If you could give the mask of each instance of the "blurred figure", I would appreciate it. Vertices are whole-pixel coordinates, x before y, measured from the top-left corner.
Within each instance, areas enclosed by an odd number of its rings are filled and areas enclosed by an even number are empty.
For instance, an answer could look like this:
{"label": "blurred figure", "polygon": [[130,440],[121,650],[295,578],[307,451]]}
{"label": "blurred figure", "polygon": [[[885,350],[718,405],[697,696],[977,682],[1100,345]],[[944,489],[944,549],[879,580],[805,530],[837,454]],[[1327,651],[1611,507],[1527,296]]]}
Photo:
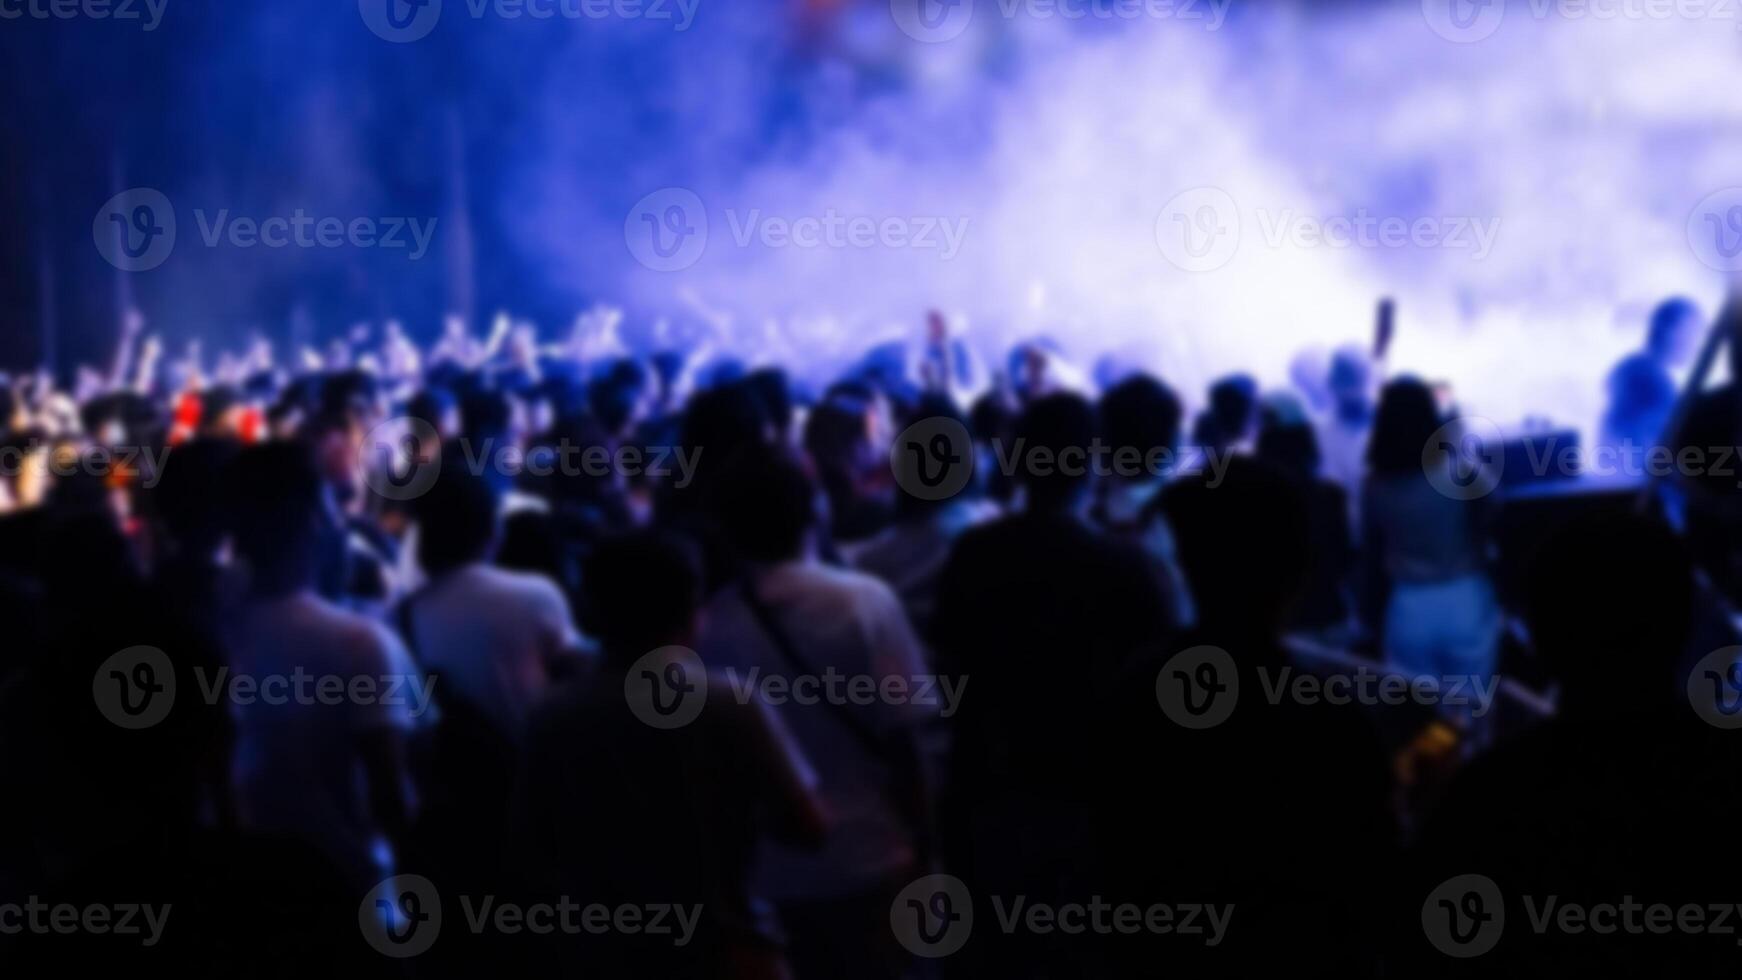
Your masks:
{"label": "blurred figure", "polygon": [[656,729],[635,711],[652,712],[649,702],[625,694],[646,690],[642,658],[654,651],[694,643],[702,578],[694,556],[680,540],[661,533],[639,532],[599,544],[585,569],[590,615],[603,649],[602,672],[565,683],[538,712],[528,733],[509,832],[522,885],[537,902],[570,895],[590,902],[671,904],[700,910],[699,922],[689,943],[677,947],[668,936],[559,937],[542,947],[536,937],[515,937],[514,949],[539,970],[604,976],[731,977],[771,980],[789,976],[773,910],[750,882],[757,846],[774,840],[796,848],[815,847],[824,838],[824,813],[816,794],[817,776],[775,714],[759,700],[739,701],[724,676],[711,676],[696,720],[678,728]]}
{"label": "blurred figure", "polygon": [[[942,500],[929,500],[903,491],[895,493],[894,524],[850,552],[855,567],[884,581],[896,591],[914,624],[924,633],[928,633],[938,580],[953,545],[963,532],[996,516],[999,508],[984,498],[972,481],[963,491]],[[903,424],[903,429],[930,418],[951,419],[966,426],[966,422],[946,395],[934,392],[923,396],[913,414]]]}
{"label": "blurred figure", "polygon": [[[973,681],[956,715],[942,811],[946,868],[974,889],[976,907],[989,907],[989,896],[1025,895],[1035,902],[1087,901],[1095,886],[1083,857],[1097,847],[1100,814],[1094,805],[1098,775],[1093,762],[1107,750],[1106,717],[1127,663],[1168,634],[1167,603],[1144,552],[1134,543],[1107,539],[1084,516],[1092,495],[1089,472],[1028,465],[1027,451],[1053,454],[1089,446],[1098,433],[1093,408],[1077,395],[1058,394],[1037,399],[1024,412],[1014,434],[1026,450],[1016,472],[1026,504],[1022,511],[970,530],[961,537],[940,579],[933,629],[941,674]],[[968,948],[954,958],[970,976],[1036,975],[1082,968],[1064,937],[976,931]]]}
{"label": "blurred figure", "polygon": [[[1597,905],[1669,903],[1673,908],[1730,890],[1732,877],[1723,863],[1710,861],[1707,828],[1726,828],[1742,817],[1742,794],[1731,777],[1739,761],[1734,735],[1698,718],[1689,709],[1690,696],[1734,699],[1734,670],[1718,669],[1719,692],[1686,664],[1710,651],[1688,648],[1697,588],[1687,552],[1669,528],[1652,518],[1626,514],[1583,517],[1552,534],[1527,566],[1523,615],[1536,653],[1547,663],[1559,687],[1557,716],[1473,761],[1461,772],[1428,824],[1396,901],[1395,963],[1411,976],[1470,975],[1421,941],[1419,910],[1424,896],[1452,875],[1485,874],[1507,895],[1555,896],[1559,905],[1592,907],[1592,926],[1599,924]],[[1575,971],[1595,975],[1627,975],[1673,968],[1697,975],[1720,972],[1735,960],[1735,937],[1692,930],[1626,929],[1599,936],[1521,929],[1515,938],[1509,919],[1503,942],[1482,957],[1483,969]]]}
{"label": "blurred figure", "polygon": [[1140,545],[1150,560],[1160,590],[1167,598],[1168,621],[1178,629],[1190,625],[1192,618],[1190,596],[1178,563],[1173,532],[1156,504],[1163,489],[1174,476],[1184,407],[1171,389],[1149,374],[1135,373],[1102,394],[1098,414],[1103,440],[1111,457],[1107,460],[1108,476],[1097,485],[1098,501],[1094,511],[1096,522],[1113,536]]}
{"label": "blurred figure", "polygon": [[860,542],[886,528],[892,516],[894,496],[888,459],[889,440],[893,437],[887,420],[888,402],[874,389],[858,384],[841,384],[832,389],[806,420],[802,444],[816,469],[817,478],[828,498],[831,540],[837,542]]}
{"label": "blurred figure", "polygon": [[1324,475],[1344,488],[1358,504],[1358,495],[1366,475],[1368,446],[1374,424],[1375,408],[1373,397],[1374,374],[1372,362],[1366,351],[1354,345],[1337,348],[1332,356],[1326,385],[1330,404],[1318,434]]}
{"label": "blurred figure", "polygon": [[1206,452],[1220,456],[1235,452],[1243,452],[1249,448],[1256,421],[1258,387],[1256,381],[1248,375],[1233,375],[1214,382],[1208,390],[1208,406],[1198,417],[1194,425],[1193,438],[1196,445]]}
{"label": "blurred figure", "polygon": [[424,670],[442,677],[444,704],[461,698],[510,741],[518,741],[534,704],[542,698],[560,659],[575,654],[581,646],[564,594],[547,578],[495,568],[489,563],[500,538],[499,496],[484,477],[467,471],[464,453],[457,445],[445,449],[439,479],[416,503],[420,530],[419,559],[430,583],[403,602],[398,613],[403,635]]}
{"label": "blurred figure", "polygon": [[1622,359],[1611,371],[1606,382],[1608,404],[1601,422],[1598,444],[1619,450],[1632,465],[1641,467],[1647,451],[1671,435],[1666,431],[1678,396],[1677,375],[1691,357],[1699,342],[1703,318],[1697,306],[1687,298],[1676,297],[1663,301],[1652,313],[1644,348]]}
{"label": "blurred figure", "polygon": [[405,769],[405,739],[417,723],[415,695],[423,683],[400,641],[378,623],[346,611],[319,597],[314,590],[321,538],[333,519],[325,488],[305,448],[295,444],[275,444],[247,449],[234,464],[235,545],[249,572],[249,590],[230,641],[234,673],[258,678],[335,677],[348,688],[356,681],[380,692],[391,684],[406,697],[344,698],[338,703],[256,700],[236,704],[237,734],[233,781],[243,825],[314,843],[361,894],[395,869],[395,845],[406,839],[411,807]]}
{"label": "blurred figure", "polygon": [[1431,388],[1414,378],[1401,378],[1385,385],[1375,419],[1362,507],[1365,524],[1363,542],[1372,571],[1369,581],[1389,589],[1383,612],[1383,649],[1389,662],[1404,673],[1427,677],[1488,677],[1493,673],[1501,620],[1486,569],[1485,538],[1488,498],[1458,499],[1443,492],[1431,477],[1450,481],[1453,466],[1460,466],[1434,437],[1444,423]]}
{"label": "blurred figure", "polygon": [[[1201,939],[1141,934],[1111,939],[1111,976],[1151,976],[1160,961],[1188,976],[1253,977],[1284,972],[1310,976],[1372,976],[1378,968],[1371,941],[1385,906],[1378,892],[1397,842],[1387,761],[1373,726],[1359,705],[1267,694],[1267,686],[1307,668],[1291,662],[1281,637],[1308,570],[1308,514],[1297,482],[1263,461],[1236,456],[1221,479],[1198,474],[1167,487],[1161,504],[1178,536],[1182,566],[1199,605],[1199,626],[1169,645],[1154,648],[1123,675],[1116,719],[1099,754],[1095,793],[1106,819],[1095,849],[1112,899],[1145,906],[1160,902],[1228,903],[1234,907],[1223,942],[1210,948]],[[1188,729],[1180,716],[1157,710],[1156,698],[1168,688],[1232,708],[1220,723]],[[1202,688],[1205,663],[1182,670],[1173,657],[1209,647],[1217,652],[1216,687]]]}
{"label": "blurred figure", "polygon": [[1333,634],[1338,638],[1350,625],[1353,608],[1348,592],[1357,557],[1350,529],[1348,495],[1339,484],[1320,477],[1321,458],[1315,429],[1301,405],[1290,395],[1275,395],[1266,399],[1260,414],[1260,428],[1254,457],[1271,465],[1295,484],[1307,512],[1307,569],[1302,592],[1292,608],[1287,625],[1292,629]]}
{"label": "blurred figure", "polygon": [[[819,792],[833,823],[818,853],[777,846],[766,850],[756,870],[756,889],[777,902],[791,938],[790,955],[800,976],[898,977],[904,960],[888,927],[890,901],[917,874],[928,806],[917,741],[939,708],[913,698],[819,700],[788,699],[777,710],[821,775]],[[898,598],[885,584],[869,575],[825,566],[815,558],[815,491],[800,467],[783,451],[773,447],[747,450],[730,462],[714,504],[720,523],[744,564],[744,576],[706,605],[699,649],[706,664],[734,669],[738,676],[785,678],[797,689],[830,676],[867,680],[881,690],[893,678],[913,687],[932,673]]]}

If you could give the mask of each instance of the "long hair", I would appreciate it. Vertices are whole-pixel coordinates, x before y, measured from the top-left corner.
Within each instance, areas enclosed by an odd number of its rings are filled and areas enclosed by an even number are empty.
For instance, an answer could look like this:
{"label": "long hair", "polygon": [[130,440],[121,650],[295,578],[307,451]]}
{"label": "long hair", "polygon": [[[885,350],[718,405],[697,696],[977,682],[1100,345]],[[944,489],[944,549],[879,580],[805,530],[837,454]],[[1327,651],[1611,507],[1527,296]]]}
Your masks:
{"label": "long hair", "polygon": [[1368,448],[1367,457],[1370,472],[1376,476],[1423,475],[1423,462],[1431,440],[1444,423],[1432,391],[1426,384],[1414,377],[1403,377],[1387,383],[1382,391]]}

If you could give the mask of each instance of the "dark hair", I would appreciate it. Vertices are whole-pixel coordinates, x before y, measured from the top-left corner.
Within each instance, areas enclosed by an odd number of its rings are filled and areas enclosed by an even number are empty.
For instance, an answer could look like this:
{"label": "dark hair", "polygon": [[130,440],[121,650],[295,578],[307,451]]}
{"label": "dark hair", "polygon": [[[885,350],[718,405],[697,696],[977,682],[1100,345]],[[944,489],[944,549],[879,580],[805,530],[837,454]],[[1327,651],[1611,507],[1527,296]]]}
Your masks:
{"label": "dark hair", "polygon": [[661,646],[684,641],[692,628],[701,596],[701,573],[695,550],[687,540],[665,531],[647,530],[604,539],[596,544],[584,562],[582,620],[589,632],[600,640],[607,662],[620,667]]}
{"label": "dark hair", "polygon": [[767,436],[767,422],[757,399],[741,384],[730,384],[699,392],[687,405],[681,428],[681,444],[690,452],[699,454],[696,478],[699,484],[711,480],[717,468],[741,449],[762,444]]}
{"label": "dark hair", "polygon": [[788,377],[782,369],[770,367],[756,370],[747,375],[743,382],[762,407],[765,414],[778,433],[787,433],[791,427],[793,415],[793,398]]}
{"label": "dark hair", "polygon": [[476,442],[504,436],[509,429],[512,416],[512,408],[506,395],[498,391],[475,387],[461,396],[462,427],[466,437]]}
{"label": "dark hair", "polygon": [[309,446],[301,441],[280,441],[247,448],[238,453],[229,472],[232,525],[236,550],[251,563],[260,585],[270,588],[296,586],[313,573],[314,557],[319,548],[314,531],[323,511],[323,482]]}
{"label": "dark hair", "polygon": [[1402,377],[1387,383],[1382,390],[1368,447],[1367,458],[1370,470],[1376,476],[1422,475],[1423,454],[1434,434],[1444,425],[1432,389],[1415,377]]}
{"label": "dark hair", "polygon": [[438,432],[441,431],[446,416],[455,409],[457,403],[453,394],[445,388],[435,387],[428,387],[420,391],[409,400],[405,409],[405,415],[409,418],[423,422]]}
{"label": "dark hair", "polygon": [[[1058,393],[1037,398],[1025,410],[1017,423],[1016,434],[1026,454],[1038,450],[1050,450],[1056,463],[1063,450],[1074,449],[1086,452],[1095,435],[1096,425],[1094,409],[1083,397],[1069,393]],[[1055,465],[1044,474],[1026,466],[1018,470],[1018,479],[1027,490],[1029,508],[1044,510],[1067,506],[1074,494],[1089,482],[1087,470],[1066,472],[1063,466]]]}
{"label": "dark hair", "polygon": [[632,421],[636,405],[646,390],[648,382],[647,370],[634,360],[624,359],[617,362],[590,386],[587,393],[589,408],[597,420],[613,435],[622,434]]}
{"label": "dark hair", "polygon": [[426,572],[433,576],[485,558],[498,534],[499,497],[491,481],[468,468],[466,455],[458,445],[449,443],[443,447],[439,475],[426,493],[414,502],[414,511],[419,523],[418,559]]}
{"label": "dark hair", "polygon": [[1296,480],[1310,480],[1316,477],[1321,463],[1321,454],[1317,436],[1311,424],[1300,418],[1286,419],[1274,409],[1266,407],[1261,413],[1259,434],[1255,449],[1255,457],[1273,464]]}
{"label": "dark hair", "polygon": [[760,445],[742,450],[728,463],[712,493],[713,512],[731,543],[743,559],[756,562],[782,561],[799,556],[806,534],[815,523],[815,491],[811,480],[797,460],[783,449]]}
{"label": "dark hair", "polygon": [[1272,466],[1248,457],[1232,456],[1219,484],[1209,471],[1183,480],[1164,489],[1160,504],[1175,535],[1181,565],[1198,606],[1200,623],[1209,630],[1278,629],[1289,603],[1301,585],[1307,569],[1308,527],[1305,501],[1295,482]]}
{"label": "dark hair", "polygon": [[322,411],[332,413],[349,415],[367,412],[379,396],[379,384],[374,376],[365,371],[352,369],[339,372],[328,377],[322,386],[320,397]]}
{"label": "dark hair", "polygon": [[1176,448],[1179,438],[1183,409],[1177,395],[1165,384],[1151,375],[1138,373],[1111,387],[1103,394],[1099,404],[1099,417],[1105,441],[1116,451],[1130,447],[1147,454],[1154,450]]}
{"label": "dark hair", "polygon": [[229,523],[225,475],[241,451],[240,443],[227,439],[200,439],[174,448],[167,457],[161,478],[149,495],[166,531],[181,549],[192,554],[209,553],[218,546]]}
{"label": "dark hair", "polygon": [[1690,299],[1679,295],[1665,300],[1656,307],[1650,317],[1648,332],[1648,346],[1654,349],[1667,342],[1672,332],[1686,319],[1699,316],[1700,312],[1698,306]]}

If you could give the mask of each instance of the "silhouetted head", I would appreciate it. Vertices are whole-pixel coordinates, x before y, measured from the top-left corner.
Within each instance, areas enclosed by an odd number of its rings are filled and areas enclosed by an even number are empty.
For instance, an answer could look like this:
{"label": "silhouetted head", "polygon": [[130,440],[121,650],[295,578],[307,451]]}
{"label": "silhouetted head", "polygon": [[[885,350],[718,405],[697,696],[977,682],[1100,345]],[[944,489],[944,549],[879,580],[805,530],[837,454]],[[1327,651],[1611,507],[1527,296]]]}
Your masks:
{"label": "silhouetted head", "polygon": [[1272,641],[1301,585],[1307,564],[1307,519],[1304,501],[1295,482],[1269,464],[1239,455],[1230,459],[1219,481],[1213,470],[1174,483],[1163,492],[1162,507],[1175,537],[1181,564],[1197,609],[1200,625],[1207,634]]}
{"label": "silhouetted head", "polygon": [[739,383],[700,391],[687,405],[681,429],[681,443],[687,451],[697,454],[697,485],[711,481],[716,471],[741,450],[766,443],[770,436],[770,426],[759,402],[747,388]]}
{"label": "silhouetted head", "polygon": [[1402,377],[1388,383],[1382,391],[1367,451],[1369,470],[1374,476],[1385,477],[1412,475],[1425,477],[1423,469],[1424,451],[1443,423],[1434,393],[1425,383],[1413,377]]}
{"label": "silhouetted head", "polygon": [[1127,449],[1134,449],[1146,457],[1156,450],[1173,451],[1178,445],[1183,411],[1179,397],[1165,384],[1147,373],[1136,373],[1118,383],[1103,394],[1099,404],[1099,419],[1104,440],[1115,454]]}
{"label": "silhouetted head", "polygon": [[483,561],[489,557],[500,535],[500,497],[492,481],[468,467],[467,453],[457,443],[443,446],[439,475],[426,493],[414,500],[413,509],[419,523],[418,560],[425,571],[433,577],[467,564]]}
{"label": "silhouetted head", "polygon": [[1668,367],[1677,367],[1687,362],[1693,355],[1700,341],[1700,332],[1703,325],[1703,317],[1698,306],[1689,298],[1677,296],[1665,300],[1654,309],[1649,322],[1647,344],[1647,350],[1653,358]]}
{"label": "silhouetted head", "polygon": [[[1017,423],[1016,436],[1021,448],[1017,476],[1026,493],[1026,506],[1032,512],[1055,512],[1067,510],[1079,500],[1090,484],[1089,461],[1086,454],[1097,433],[1094,409],[1080,395],[1059,393],[1040,397],[1029,404]],[[1052,465],[1034,465],[1050,455]]]}
{"label": "silhouetted head", "polygon": [[1366,351],[1355,345],[1347,345],[1337,349],[1332,355],[1326,380],[1326,387],[1333,406],[1339,415],[1347,417],[1364,414],[1371,409],[1372,391],[1372,361]]}
{"label": "silhouetted head", "polygon": [[281,594],[309,586],[314,581],[322,542],[332,527],[328,490],[308,446],[300,442],[273,442],[242,450],[229,470],[235,550],[250,564],[254,589],[261,594]]}
{"label": "silhouetted head", "polygon": [[792,426],[794,407],[790,382],[784,370],[772,366],[752,371],[744,380],[744,384],[758,401],[765,415],[777,434],[785,435]]}
{"label": "silhouetted head", "polygon": [[739,451],[726,465],[712,489],[711,499],[715,516],[739,555],[749,562],[770,563],[794,559],[802,556],[808,535],[817,521],[814,485],[800,464],[789,452],[777,447],[759,445]]}
{"label": "silhouetted head", "polygon": [[1545,541],[1528,567],[1524,613],[1534,646],[1562,685],[1562,712],[1571,715],[1601,715],[1660,705],[1677,691],[1675,669],[1688,641],[1694,590],[1691,562],[1674,533],[1659,521],[1631,514],[1585,518],[1558,530]]}
{"label": "silhouetted head", "polygon": [[1196,422],[1194,439],[1204,447],[1219,450],[1234,446],[1244,441],[1251,433],[1255,420],[1258,390],[1257,382],[1248,375],[1233,375],[1215,381],[1208,390],[1208,406]]}
{"label": "silhouetted head", "polygon": [[163,475],[150,494],[158,515],[177,549],[183,554],[210,558],[217,550],[229,524],[225,474],[241,450],[240,444],[230,440],[202,439],[174,448],[166,459]]}
{"label": "silhouetted head", "polygon": [[697,611],[701,598],[701,571],[694,549],[686,539],[665,532],[649,530],[603,539],[592,549],[584,565],[582,578],[584,594],[583,622],[601,644],[607,665],[621,669],[646,653],[665,646],[692,644],[695,632]]}
{"label": "silhouetted head", "polygon": [[1290,396],[1282,395],[1268,398],[1260,412],[1260,424],[1255,453],[1258,458],[1274,465],[1297,480],[1311,480],[1317,476],[1321,458],[1316,431],[1299,403]]}

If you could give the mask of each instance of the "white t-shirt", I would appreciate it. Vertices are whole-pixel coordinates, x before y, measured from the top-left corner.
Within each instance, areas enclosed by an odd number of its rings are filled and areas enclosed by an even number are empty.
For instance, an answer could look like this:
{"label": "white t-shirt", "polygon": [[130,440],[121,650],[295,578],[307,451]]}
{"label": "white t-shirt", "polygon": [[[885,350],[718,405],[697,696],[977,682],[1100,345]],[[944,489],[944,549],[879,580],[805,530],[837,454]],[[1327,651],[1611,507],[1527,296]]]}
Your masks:
{"label": "white t-shirt", "polygon": [[548,664],[552,658],[580,647],[566,598],[553,582],[541,576],[505,570],[483,564],[471,564],[449,573],[414,598],[410,618],[417,658],[426,668],[440,675],[440,683],[481,709],[506,735],[518,739],[535,704],[542,698],[549,684]]}
{"label": "white t-shirt", "polygon": [[[888,797],[889,774],[883,763],[843,723],[834,704],[802,704],[793,696],[774,708],[821,777],[820,793],[831,824],[821,851],[807,851],[770,843],[758,857],[754,889],[774,899],[823,898],[852,893],[912,864],[914,842]],[[844,677],[837,689],[847,691],[852,677],[906,678],[910,684],[931,670],[897,596],[882,581],[865,574],[798,560],[771,568],[758,580],[758,593],[810,667],[820,674],[831,669]],[[721,593],[705,608],[698,652],[710,670],[722,671],[737,689],[750,690],[750,669],[794,683],[800,673],[780,653],[734,587]],[[935,704],[891,703],[875,696],[870,704],[847,704],[865,726],[881,732],[920,725],[939,711]]]}
{"label": "white t-shirt", "polygon": [[244,823],[254,829],[289,834],[320,846],[349,879],[372,884],[391,871],[391,855],[370,813],[360,737],[384,729],[411,730],[427,708],[427,686],[396,636],[381,624],[342,609],[308,592],[245,604],[232,648],[233,660],[226,675],[206,682],[228,703],[237,724],[237,743],[231,769]]}

